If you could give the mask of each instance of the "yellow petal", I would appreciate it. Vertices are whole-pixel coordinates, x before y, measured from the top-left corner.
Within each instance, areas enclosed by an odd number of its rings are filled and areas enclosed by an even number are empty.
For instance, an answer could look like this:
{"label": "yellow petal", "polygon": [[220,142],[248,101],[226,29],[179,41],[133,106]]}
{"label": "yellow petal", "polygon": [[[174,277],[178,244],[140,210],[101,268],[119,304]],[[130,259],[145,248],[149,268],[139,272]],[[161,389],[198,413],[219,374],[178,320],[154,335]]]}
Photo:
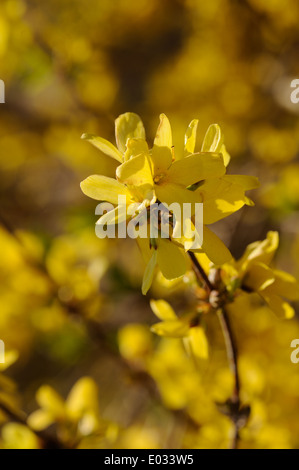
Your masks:
{"label": "yellow petal", "polygon": [[118,343],[120,354],[126,359],[130,361],[138,361],[148,355],[152,350],[152,336],[148,327],[146,324],[134,323],[129,323],[124,326],[118,330]]}
{"label": "yellow petal", "polygon": [[106,201],[114,204],[118,204],[118,196],[121,195],[127,196],[128,200],[130,200],[130,194],[126,187],[115,179],[99,175],[92,175],[87,178],[81,182],[80,186],[83,193],[89,197],[97,200]]}
{"label": "yellow petal", "polygon": [[37,431],[39,431],[45,429],[50,426],[54,422],[53,415],[47,411],[43,409],[40,409],[30,414],[27,420],[29,426],[33,429]]}
{"label": "yellow petal", "polygon": [[186,338],[189,344],[190,351],[196,358],[201,359],[208,359],[209,353],[208,342],[204,329],[200,326],[196,326],[198,327],[193,327],[189,329],[189,333],[187,338]]}
{"label": "yellow petal", "polygon": [[250,265],[250,267],[246,273],[243,282],[245,285],[255,291],[261,291],[267,288],[274,283],[275,279],[273,271],[267,266],[261,263],[255,263]]}
{"label": "yellow petal", "polygon": [[145,140],[145,132],[143,124],[139,116],[134,113],[129,112],[120,115],[115,121],[115,133],[117,145],[120,152],[124,153],[126,149],[127,140],[132,138],[141,139]]}
{"label": "yellow petal", "polygon": [[151,327],[151,331],[155,333],[160,336],[163,336],[175,338],[181,338],[187,335],[189,329],[188,324],[179,320],[168,320],[170,321],[165,321],[155,324]]}
{"label": "yellow petal", "polygon": [[186,264],[186,260],[184,252],[171,241],[162,239],[158,239],[157,260],[158,265],[164,277],[169,280],[177,278],[185,274],[187,265]]}
{"label": "yellow petal", "polygon": [[237,261],[236,266],[238,270],[246,270],[252,262],[260,262],[269,265],[278,247],[279,241],[279,237],[278,232],[272,231],[268,231],[266,240],[258,241],[254,242],[248,245],[242,257]]}
{"label": "yellow petal", "polygon": [[[149,238],[145,238],[137,237],[136,240],[139,248],[141,252],[143,258],[146,264],[147,264],[152,256],[152,250],[150,247],[150,242]],[[147,233],[151,233],[149,231],[149,225],[147,228]]]}
{"label": "yellow petal", "polygon": [[274,284],[267,289],[267,293],[274,293],[282,296],[287,298],[291,300],[299,300],[299,284],[297,280],[290,274],[283,271],[277,270],[273,270],[272,272],[275,278]]}
{"label": "yellow petal", "polygon": [[289,319],[294,317],[295,313],[295,312],[292,306],[280,297],[276,295],[264,295],[263,293],[263,297],[269,306],[272,311],[280,318],[282,318]]}
{"label": "yellow petal", "polygon": [[127,185],[139,187],[144,191],[149,191],[153,186],[153,181],[151,169],[148,158],[144,155],[140,155],[125,162],[116,169],[116,175],[119,181],[124,183]]}
{"label": "yellow petal", "polygon": [[185,186],[188,186],[205,179],[223,176],[226,170],[223,162],[223,158],[221,154],[209,153],[197,153],[180,160],[176,161],[172,164],[167,173],[166,180],[169,182]]}
{"label": "yellow petal", "polygon": [[97,222],[96,221],[96,225],[103,225],[101,226],[110,225],[114,225],[119,224],[125,221],[129,216],[129,214],[127,214],[126,207],[124,206],[118,206],[112,210],[107,212],[99,218]]}
{"label": "yellow petal", "polygon": [[[214,178],[217,181],[209,180],[195,192],[201,193],[204,199],[203,206],[203,215],[205,224],[211,224],[228,216],[242,208],[246,204],[248,199],[244,193],[244,189],[240,185],[228,182],[222,178]],[[215,188],[214,196],[212,196],[213,185]],[[216,188],[217,182],[219,182],[218,189]]]}
{"label": "yellow petal", "polygon": [[[202,198],[200,194],[196,192],[191,191],[177,184],[169,183],[155,185],[154,189],[158,199],[160,202],[165,203],[169,205],[173,203],[177,203],[183,208],[183,203],[189,203],[193,204],[202,202]],[[190,213],[194,213],[193,209]]]}
{"label": "yellow petal", "polygon": [[198,125],[198,121],[199,120],[196,119],[192,120],[187,129],[185,134],[184,149],[184,155],[186,156],[194,153],[196,141],[196,134]]}
{"label": "yellow petal", "polygon": [[14,449],[12,450],[21,449],[40,449],[40,443],[38,437],[26,426],[22,424],[10,422],[4,425],[1,430],[2,438],[2,442],[1,449]]}
{"label": "yellow petal", "polygon": [[196,255],[195,255],[200,264],[206,273],[207,274],[209,274],[210,269],[211,265],[211,262],[205,253],[196,253]]}
{"label": "yellow petal", "polygon": [[175,242],[183,246],[185,251],[192,250],[201,250],[203,241],[202,233],[203,226],[201,218],[196,221],[197,225],[196,227],[192,220],[184,217],[182,220],[177,219],[175,225],[173,229],[172,238]]}
{"label": "yellow petal", "polygon": [[245,203],[243,199],[239,200],[233,202],[235,203],[231,203],[224,199],[217,199],[215,200],[210,200],[204,203],[203,210],[203,217],[204,223],[208,225],[216,222],[228,216],[242,208]]}
{"label": "yellow petal", "polygon": [[230,155],[227,151],[225,145],[223,144],[220,149],[220,153],[222,154],[225,166],[227,167],[231,159]]}
{"label": "yellow petal", "polygon": [[213,223],[223,218],[228,216],[243,207],[244,204],[252,205],[253,203],[245,194],[245,190],[253,189],[259,185],[257,178],[245,175],[224,175],[223,177],[210,179],[204,182],[196,191],[202,195],[204,203],[204,223],[209,224]]}
{"label": "yellow petal", "polygon": [[258,188],[260,185],[258,178],[250,175],[224,175],[223,179],[228,182],[237,184],[243,187],[244,190],[250,190]]}
{"label": "yellow petal", "polygon": [[[0,372],[5,370],[11,366],[12,364],[16,362],[19,356],[19,354],[17,350],[8,350],[10,351],[5,351],[5,362],[3,363],[0,362]],[[1,352],[0,354],[0,360],[1,358]],[[1,347],[1,343],[0,345]]]}
{"label": "yellow petal", "polygon": [[153,166],[154,174],[155,176],[159,176],[159,175],[167,170],[171,164],[172,160],[172,138],[171,127],[168,118],[164,114],[160,114],[160,122],[155,138],[151,158]]}
{"label": "yellow petal", "polygon": [[47,385],[44,385],[39,388],[36,395],[36,399],[39,405],[51,414],[56,417],[60,417],[64,415],[65,411],[64,402],[61,396],[51,387]]}
{"label": "yellow petal", "polygon": [[151,308],[154,313],[159,319],[163,321],[171,320],[175,320],[178,318],[177,317],[173,309],[168,302],[167,302],[163,300],[152,300],[154,299],[150,300],[150,304]]}
{"label": "yellow petal", "polygon": [[155,270],[155,269],[157,262],[157,250],[153,250],[153,253],[146,267],[143,278],[142,289],[142,294],[145,295],[148,291],[153,281]]}
{"label": "yellow petal", "polygon": [[69,416],[75,419],[79,419],[83,414],[87,410],[92,410],[97,413],[99,411],[98,398],[98,388],[94,380],[89,377],[83,377],[78,380],[72,388],[68,396],[66,401],[66,405]]}
{"label": "yellow petal", "polygon": [[143,154],[145,155],[149,155],[148,146],[145,140],[139,139],[128,139],[127,144],[127,149],[124,155],[124,161],[126,161],[133,157],[139,156],[139,155]]}
{"label": "yellow petal", "polygon": [[172,136],[171,127],[168,119],[166,115],[161,113],[160,117],[160,121],[156,134],[154,141],[154,146],[165,147],[171,148],[172,146]]}
{"label": "yellow petal", "polygon": [[218,238],[219,237],[204,225],[203,228],[203,240],[202,249],[206,254],[211,261],[216,265],[220,265],[224,263],[229,261],[232,257],[230,252],[223,242]]}
{"label": "yellow petal", "polygon": [[106,140],[100,137],[89,134],[83,134],[80,139],[86,140],[92,144],[94,146],[110,157],[113,158],[121,163],[122,163],[123,159],[122,155],[119,151],[113,144]]}
{"label": "yellow petal", "polygon": [[202,152],[210,152],[219,153],[221,150],[223,143],[223,136],[220,128],[218,124],[213,124],[211,125],[210,125],[205,135],[204,140],[202,146]]}

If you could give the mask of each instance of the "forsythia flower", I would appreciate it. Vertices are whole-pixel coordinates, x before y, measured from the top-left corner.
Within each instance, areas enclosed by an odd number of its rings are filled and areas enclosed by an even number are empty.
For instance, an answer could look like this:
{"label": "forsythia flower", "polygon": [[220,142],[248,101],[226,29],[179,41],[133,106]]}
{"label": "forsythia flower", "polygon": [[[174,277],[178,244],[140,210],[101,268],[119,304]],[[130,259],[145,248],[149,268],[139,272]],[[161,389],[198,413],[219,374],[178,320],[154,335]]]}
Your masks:
{"label": "forsythia flower", "polygon": [[257,292],[268,305],[272,311],[276,313],[279,317],[290,318],[294,316],[294,309],[285,299],[295,300],[299,299],[299,284],[293,276],[283,271],[270,268],[269,266],[274,256],[279,244],[279,236],[277,232],[269,231],[265,240],[254,242],[248,245],[242,257],[237,261],[232,261],[223,266],[223,281],[234,289],[238,287],[248,292]]}
{"label": "forsythia flower", "polygon": [[151,300],[150,304],[152,309],[155,314],[161,321],[161,322],[155,324],[150,328],[153,332],[161,336],[176,338],[182,338],[187,351],[196,358],[203,359],[208,359],[208,342],[203,327],[199,324],[198,315],[190,314],[179,319],[171,306],[165,300]]}
{"label": "forsythia flower", "polygon": [[[133,113],[125,113],[116,119],[115,126],[117,147],[102,138],[86,134],[82,136],[106,154],[115,159],[120,163],[116,170],[116,179],[98,175],[90,176],[81,183],[81,189],[87,196],[116,205],[119,201],[119,196],[125,196],[125,201],[102,216],[97,222],[98,226],[115,225],[124,222],[136,224],[140,223],[147,229],[145,237],[138,236],[137,240],[147,264],[142,289],[144,295],[151,285],[157,264],[166,279],[174,279],[183,275],[187,270],[186,253],[188,249],[205,253],[215,265],[219,265],[231,259],[230,252],[219,238],[205,226],[231,214],[246,204],[252,205],[252,201],[245,196],[245,191],[258,186],[257,179],[249,176],[225,175],[226,167],[230,159],[223,144],[223,137],[218,125],[209,126],[200,152],[194,153],[198,120],[193,120],[186,131],[183,155],[176,155],[173,148],[171,127],[167,117],[162,113],[152,149],[148,147],[145,137],[144,127],[139,117]],[[173,217],[172,230],[168,237],[160,237],[163,230],[160,219],[157,228],[159,236],[154,238],[148,235],[148,211],[156,203],[164,205],[178,204],[182,213],[184,204],[188,203],[193,207],[188,220],[189,228],[183,237],[180,232],[181,226],[177,218]],[[202,241],[194,225],[194,208],[196,203],[203,203]],[[189,245],[191,239],[201,241],[196,249]]]}
{"label": "forsythia flower", "polygon": [[0,448],[9,449],[40,449],[40,442],[38,438],[27,426],[17,423],[10,422],[3,426],[1,432],[2,442]]}

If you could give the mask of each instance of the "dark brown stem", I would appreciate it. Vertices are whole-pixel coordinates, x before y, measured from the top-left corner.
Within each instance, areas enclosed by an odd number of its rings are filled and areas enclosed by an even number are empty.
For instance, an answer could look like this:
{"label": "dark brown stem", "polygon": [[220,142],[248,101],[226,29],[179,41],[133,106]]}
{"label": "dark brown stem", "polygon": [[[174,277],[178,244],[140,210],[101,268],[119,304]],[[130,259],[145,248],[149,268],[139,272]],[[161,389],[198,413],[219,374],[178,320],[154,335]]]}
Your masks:
{"label": "dark brown stem", "polygon": [[25,413],[12,410],[11,408],[2,402],[0,402],[0,408],[8,417],[12,421],[16,422],[30,428],[29,429],[42,441],[43,449],[61,449],[65,448],[59,440],[52,436],[48,436],[46,432],[42,431],[36,431],[29,427],[27,422]]}
{"label": "dark brown stem", "polygon": [[189,251],[188,252],[189,256],[192,262],[194,271],[196,275],[197,279],[205,284],[210,294],[210,292],[215,289],[213,285],[210,281],[207,275],[197,259],[195,254],[193,252]]}
{"label": "dark brown stem", "polygon": [[234,376],[234,381],[235,381],[233,393],[231,398],[234,403],[240,402],[240,381],[238,371],[238,354],[236,344],[228,315],[224,307],[218,310],[218,313],[225,341],[226,347],[230,368]]}

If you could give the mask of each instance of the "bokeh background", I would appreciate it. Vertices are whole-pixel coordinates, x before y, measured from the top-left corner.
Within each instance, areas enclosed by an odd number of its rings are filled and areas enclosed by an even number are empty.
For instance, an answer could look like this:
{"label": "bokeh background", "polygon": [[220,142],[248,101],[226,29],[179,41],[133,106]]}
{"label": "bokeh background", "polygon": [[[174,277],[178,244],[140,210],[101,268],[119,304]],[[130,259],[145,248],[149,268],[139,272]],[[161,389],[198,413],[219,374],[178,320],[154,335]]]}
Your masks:
{"label": "bokeh background", "polygon": [[[161,111],[168,116],[172,124],[175,148],[182,149],[184,132],[191,119],[199,118],[198,140],[199,144],[209,124],[217,122],[224,132],[226,146],[232,157],[229,173],[250,174],[260,177],[261,188],[250,195],[257,205],[242,210],[213,227],[230,248],[234,256],[239,257],[248,243],[265,237],[268,230],[279,230],[280,246],[276,261],[278,267],[299,276],[299,118],[299,105],[290,102],[291,80],[299,77],[299,3],[295,0],[213,0],[207,1],[193,0],[63,0],[2,0],[0,7],[0,77],[6,84],[6,103],[0,106],[0,338],[18,358],[0,377],[0,400],[8,401],[28,414],[37,409],[35,393],[42,384],[50,384],[64,397],[81,376],[92,376],[99,389],[101,419],[110,423],[107,431],[86,437],[77,444],[84,447],[147,448],[191,448],[228,447],[230,421],[219,412],[214,403],[229,398],[231,383],[222,336],[215,318],[206,319],[211,359],[199,369],[186,355],[179,340],[159,340],[148,329],[156,320],[149,307],[149,298],[167,298],[179,313],[193,304],[191,292],[180,282],[167,285],[158,279],[147,298],[142,297],[140,289],[144,265],[137,248],[131,240],[98,240],[94,232],[96,202],[82,196],[79,182],[92,173],[114,175],[116,164],[79,138],[84,131],[114,141],[114,119],[121,113],[132,110],[143,118],[149,142],[153,138]],[[252,410],[248,426],[242,431],[240,448],[299,448],[299,366],[290,362],[290,341],[299,336],[298,320],[278,321],[266,307],[254,299],[246,316],[246,306],[240,304],[231,315],[239,346],[243,401],[250,403]],[[1,413],[2,447],[37,447],[42,444],[21,426],[17,429],[7,428],[7,415]],[[54,437],[57,430],[54,423],[48,430]]]}

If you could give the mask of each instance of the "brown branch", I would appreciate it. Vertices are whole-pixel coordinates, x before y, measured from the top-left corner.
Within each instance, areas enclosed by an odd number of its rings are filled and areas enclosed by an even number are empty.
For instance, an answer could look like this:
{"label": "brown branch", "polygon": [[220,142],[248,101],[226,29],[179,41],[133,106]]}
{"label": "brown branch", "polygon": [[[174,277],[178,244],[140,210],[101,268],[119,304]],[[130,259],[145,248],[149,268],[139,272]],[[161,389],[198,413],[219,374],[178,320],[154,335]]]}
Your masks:
{"label": "brown branch", "polygon": [[209,292],[209,293],[215,289],[204,270],[197,259],[195,254],[193,252],[189,251],[188,252],[188,253],[193,265],[193,269],[197,278],[198,282],[203,282],[207,288]]}
{"label": "brown branch", "polygon": [[10,420],[18,423],[29,428],[42,442],[43,449],[61,449],[66,448],[57,438],[50,436],[44,431],[37,431],[33,429],[28,425],[27,420],[26,414],[23,412],[18,412],[14,410],[2,402],[0,402],[0,409]]}
{"label": "brown branch", "polygon": [[234,376],[234,382],[235,380],[234,388],[231,399],[233,403],[240,403],[240,380],[238,370],[238,353],[236,344],[228,315],[224,307],[218,310],[218,314],[225,341],[228,359],[230,368]]}
{"label": "brown branch", "polygon": [[239,435],[239,430],[243,425],[244,417],[244,413],[239,411],[241,407],[240,392],[240,379],[238,369],[238,353],[236,343],[228,314],[224,306],[222,306],[217,312],[224,337],[229,365],[231,371],[234,377],[234,386],[232,394],[227,404],[229,408],[228,415],[233,423],[234,425],[233,435],[231,445],[231,449],[236,449],[238,445]]}
{"label": "brown branch", "polygon": [[[249,407],[241,407],[240,392],[240,381],[238,369],[238,353],[235,338],[231,327],[230,320],[224,305],[225,303],[225,298],[219,301],[220,297],[219,289],[212,283],[197,259],[194,253],[188,252],[193,264],[193,269],[197,278],[200,283],[204,283],[209,294],[215,293],[219,303],[217,311],[226,346],[226,351],[230,369],[234,378],[234,386],[232,394],[229,400],[223,405],[219,405],[219,407],[231,420],[234,426],[232,439],[230,447],[235,450],[238,446],[239,434],[240,428],[244,426],[247,420],[250,411]],[[212,302],[211,294],[210,297],[210,304],[215,307]]]}

